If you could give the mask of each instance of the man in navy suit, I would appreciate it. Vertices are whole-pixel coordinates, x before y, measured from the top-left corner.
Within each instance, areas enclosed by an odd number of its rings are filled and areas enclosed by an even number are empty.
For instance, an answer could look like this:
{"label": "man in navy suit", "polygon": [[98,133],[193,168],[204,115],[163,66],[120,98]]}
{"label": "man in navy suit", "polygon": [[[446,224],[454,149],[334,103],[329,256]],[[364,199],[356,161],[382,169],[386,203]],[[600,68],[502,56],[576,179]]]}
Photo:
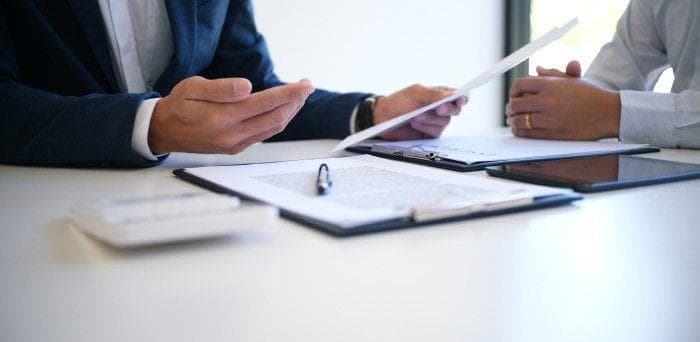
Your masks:
{"label": "man in navy suit", "polygon": [[[412,86],[386,97],[378,97],[363,93],[337,93],[315,89],[309,80],[286,84],[276,77],[264,38],[256,31],[250,0],[237,0],[0,0],[0,162],[14,164],[143,167],[157,165],[170,152],[223,153],[234,154],[259,141],[342,137],[453,94],[451,89]],[[452,115],[457,114],[466,98],[416,117],[410,124],[383,136],[387,139],[416,139],[440,135]]]}

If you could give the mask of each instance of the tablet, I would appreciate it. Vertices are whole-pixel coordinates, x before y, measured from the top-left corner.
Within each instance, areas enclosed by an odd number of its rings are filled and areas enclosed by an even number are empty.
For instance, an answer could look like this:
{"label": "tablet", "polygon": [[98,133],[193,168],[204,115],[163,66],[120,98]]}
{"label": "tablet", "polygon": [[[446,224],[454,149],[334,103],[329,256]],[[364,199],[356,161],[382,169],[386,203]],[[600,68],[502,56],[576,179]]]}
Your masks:
{"label": "tablet", "polygon": [[488,175],[514,180],[550,186],[569,187],[579,192],[594,192],[669,182],[695,178],[700,178],[700,165],[653,159],[627,155],[608,155],[604,156],[588,157],[560,160],[520,163],[486,168]]}

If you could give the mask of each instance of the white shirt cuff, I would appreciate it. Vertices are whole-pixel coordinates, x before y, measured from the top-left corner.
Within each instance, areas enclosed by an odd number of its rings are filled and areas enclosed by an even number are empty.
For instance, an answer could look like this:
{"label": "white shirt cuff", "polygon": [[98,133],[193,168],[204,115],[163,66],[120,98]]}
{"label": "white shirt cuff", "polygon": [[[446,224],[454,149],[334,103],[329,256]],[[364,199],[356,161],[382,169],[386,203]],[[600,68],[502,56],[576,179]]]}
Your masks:
{"label": "white shirt cuff", "polygon": [[156,156],[152,153],[148,143],[148,136],[151,118],[156,105],[160,98],[154,98],[142,101],[137,110],[132,136],[132,149],[145,158],[152,161],[156,161],[161,155]]}
{"label": "white shirt cuff", "polygon": [[350,125],[350,134],[355,134],[356,132],[356,119],[359,106],[360,105],[356,105],[350,117],[349,123]]}
{"label": "white shirt cuff", "polygon": [[620,91],[621,105],[620,140],[624,142],[630,142],[651,144],[663,147],[667,147],[675,145],[674,140],[674,115],[675,111],[674,94],[666,94],[649,92],[631,91]]}

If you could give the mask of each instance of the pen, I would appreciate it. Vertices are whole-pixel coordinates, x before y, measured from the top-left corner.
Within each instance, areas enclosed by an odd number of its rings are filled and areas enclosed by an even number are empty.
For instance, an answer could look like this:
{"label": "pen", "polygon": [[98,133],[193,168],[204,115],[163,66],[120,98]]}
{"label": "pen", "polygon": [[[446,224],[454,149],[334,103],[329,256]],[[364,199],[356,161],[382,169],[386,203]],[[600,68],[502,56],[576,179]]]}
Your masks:
{"label": "pen", "polygon": [[319,166],[317,178],[317,194],[320,196],[327,195],[330,191],[331,185],[332,187],[332,182],[330,178],[329,168],[328,168],[327,164],[323,163]]}

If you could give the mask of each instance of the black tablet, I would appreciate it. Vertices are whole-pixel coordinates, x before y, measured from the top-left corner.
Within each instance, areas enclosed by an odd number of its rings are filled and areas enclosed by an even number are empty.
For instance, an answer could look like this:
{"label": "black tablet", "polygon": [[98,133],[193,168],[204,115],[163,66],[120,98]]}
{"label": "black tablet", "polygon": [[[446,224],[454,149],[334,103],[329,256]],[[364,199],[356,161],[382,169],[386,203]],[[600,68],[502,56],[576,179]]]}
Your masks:
{"label": "black tablet", "polygon": [[560,160],[520,163],[486,168],[488,175],[514,180],[550,186],[569,187],[579,192],[594,192],[676,181],[695,178],[700,178],[700,165],[653,159],[627,155],[608,155],[604,156],[588,157]]}

